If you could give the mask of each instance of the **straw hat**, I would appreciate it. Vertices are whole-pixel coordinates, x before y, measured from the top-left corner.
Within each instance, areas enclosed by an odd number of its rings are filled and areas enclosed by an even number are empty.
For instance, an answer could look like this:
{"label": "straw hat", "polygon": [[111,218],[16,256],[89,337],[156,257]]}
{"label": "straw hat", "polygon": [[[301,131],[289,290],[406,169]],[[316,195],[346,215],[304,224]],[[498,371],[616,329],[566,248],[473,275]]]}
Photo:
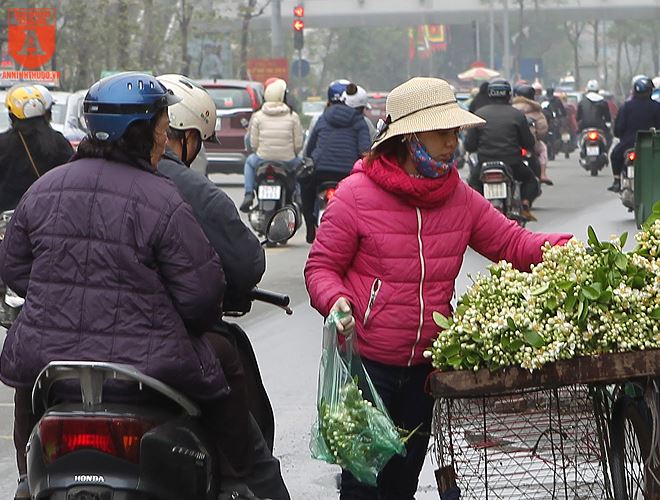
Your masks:
{"label": "straw hat", "polygon": [[485,120],[461,108],[458,104],[449,83],[441,79],[435,78],[415,77],[392,90],[387,97],[386,106],[387,120],[379,122],[377,138],[374,142],[374,146],[392,137],[411,133],[456,128],[466,129],[484,124]]}

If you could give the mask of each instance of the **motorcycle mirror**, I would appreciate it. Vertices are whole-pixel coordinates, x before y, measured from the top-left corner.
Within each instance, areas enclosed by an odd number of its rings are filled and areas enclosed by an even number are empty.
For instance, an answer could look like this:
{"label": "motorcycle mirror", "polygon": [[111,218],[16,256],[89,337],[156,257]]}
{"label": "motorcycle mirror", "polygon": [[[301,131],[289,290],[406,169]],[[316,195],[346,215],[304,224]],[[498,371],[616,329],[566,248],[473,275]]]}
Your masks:
{"label": "motorcycle mirror", "polygon": [[295,233],[298,227],[296,211],[291,207],[284,207],[274,213],[268,222],[266,228],[266,243],[283,243],[289,240]]}

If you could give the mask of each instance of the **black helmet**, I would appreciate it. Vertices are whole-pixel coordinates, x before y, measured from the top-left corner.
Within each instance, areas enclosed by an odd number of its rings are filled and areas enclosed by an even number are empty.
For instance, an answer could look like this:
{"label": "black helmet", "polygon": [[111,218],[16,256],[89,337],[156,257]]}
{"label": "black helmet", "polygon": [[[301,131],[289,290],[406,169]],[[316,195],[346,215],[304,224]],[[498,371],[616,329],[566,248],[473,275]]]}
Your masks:
{"label": "black helmet", "polygon": [[519,84],[514,87],[513,92],[514,96],[521,96],[529,99],[534,100],[535,94],[535,89],[531,85],[527,84]]}
{"label": "black helmet", "polygon": [[647,77],[642,77],[635,80],[633,87],[633,91],[635,95],[643,95],[650,92],[654,89],[654,85],[651,79]]}
{"label": "black helmet", "polygon": [[551,97],[554,95],[554,88],[552,87],[547,87],[546,90],[546,96]]}
{"label": "black helmet", "polygon": [[494,99],[509,100],[511,96],[511,85],[507,80],[503,79],[495,79],[490,82],[488,86],[488,98]]}

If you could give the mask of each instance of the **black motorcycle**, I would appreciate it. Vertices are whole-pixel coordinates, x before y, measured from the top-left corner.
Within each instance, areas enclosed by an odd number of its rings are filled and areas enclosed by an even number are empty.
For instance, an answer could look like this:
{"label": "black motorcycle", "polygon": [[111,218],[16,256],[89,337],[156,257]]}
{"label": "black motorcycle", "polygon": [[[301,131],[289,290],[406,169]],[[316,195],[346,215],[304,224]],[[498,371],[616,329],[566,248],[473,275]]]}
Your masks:
{"label": "black motorcycle", "polygon": [[620,196],[622,203],[628,210],[630,212],[634,211],[635,207],[634,181],[636,153],[634,149],[635,148],[627,149],[624,155],[624,168],[621,174],[620,179],[621,188],[620,192]]}
{"label": "black motorcycle", "polygon": [[607,151],[607,140],[603,131],[595,128],[588,128],[583,131],[579,139],[580,147],[580,157],[579,162],[581,166],[593,176],[597,176],[600,170],[607,166],[608,162]]}
{"label": "black motorcycle", "polygon": [[276,211],[285,207],[291,207],[296,215],[296,228],[299,228],[302,222],[301,211],[301,204],[297,190],[298,177],[305,168],[304,163],[300,168],[292,169],[282,162],[268,160],[264,160],[257,166],[255,187],[257,203],[249,210],[248,219],[255,232],[261,236],[265,235],[266,224]]}
{"label": "black motorcycle", "polygon": [[[255,498],[240,495],[241,487],[227,491],[217,476],[218,460],[212,442],[205,432],[199,407],[187,397],[161,382],[126,365],[100,362],[58,361],[49,364],[39,375],[33,390],[33,410],[40,418],[31,434],[27,449],[28,485],[33,499],[66,500],[218,500],[218,496],[229,499]],[[281,242],[295,233],[295,215],[290,208],[273,215],[265,233],[271,241]],[[255,288],[248,298],[270,303],[284,309],[290,315],[289,297]],[[251,350],[247,337],[238,326],[224,323],[240,331],[237,345],[246,342]],[[70,391],[72,382],[77,391]]]}

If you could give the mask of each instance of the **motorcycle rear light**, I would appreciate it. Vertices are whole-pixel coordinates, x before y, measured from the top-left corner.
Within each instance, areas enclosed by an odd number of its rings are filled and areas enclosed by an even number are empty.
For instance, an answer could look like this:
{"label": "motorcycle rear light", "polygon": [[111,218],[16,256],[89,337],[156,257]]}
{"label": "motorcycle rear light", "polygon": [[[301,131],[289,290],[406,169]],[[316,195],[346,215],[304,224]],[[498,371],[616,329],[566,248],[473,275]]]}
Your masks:
{"label": "motorcycle rear light", "polygon": [[527,149],[523,148],[521,148],[521,154],[523,157],[527,157],[528,153],[529,153]]}
{"label": "motorcycle rear light", "polygon": [[325,197],[326,201],[328,201],[328,202],[332,199],[335,194],[336,190],[335,188],[329,188],[326,190]]}
{"label": "motorcycle rear light", "polygon": [[488,183],[493,183],[506,182],[506,179],[503,173],[499,172],[487,172],[483,174],[482,179],[483,177],[483,182]]}
{"label": "motorcycle rear light", "polygon": [[592,131],[588,133],[588,139],[594,141],[598,140],[599,136],[598,132],[594,131]]}
{"label": "motorcycle rear light", "polygon": [[634,151],[630,151],[632,152],[628,153],[627,157],[630,162],[634,162],[636,159],[636,152]]}
{"label": "motorcycle rear light", "polygon": [[86,449],[96,450],[135,463],[139,463],[140,441],[144,434],[158,424],[151,420],[133,418],[107,417],[71,417],[45,416],[39,423],[38,431],[42,446],[42,451],[45,463],[50,464],[62,456],[79,450]]}

